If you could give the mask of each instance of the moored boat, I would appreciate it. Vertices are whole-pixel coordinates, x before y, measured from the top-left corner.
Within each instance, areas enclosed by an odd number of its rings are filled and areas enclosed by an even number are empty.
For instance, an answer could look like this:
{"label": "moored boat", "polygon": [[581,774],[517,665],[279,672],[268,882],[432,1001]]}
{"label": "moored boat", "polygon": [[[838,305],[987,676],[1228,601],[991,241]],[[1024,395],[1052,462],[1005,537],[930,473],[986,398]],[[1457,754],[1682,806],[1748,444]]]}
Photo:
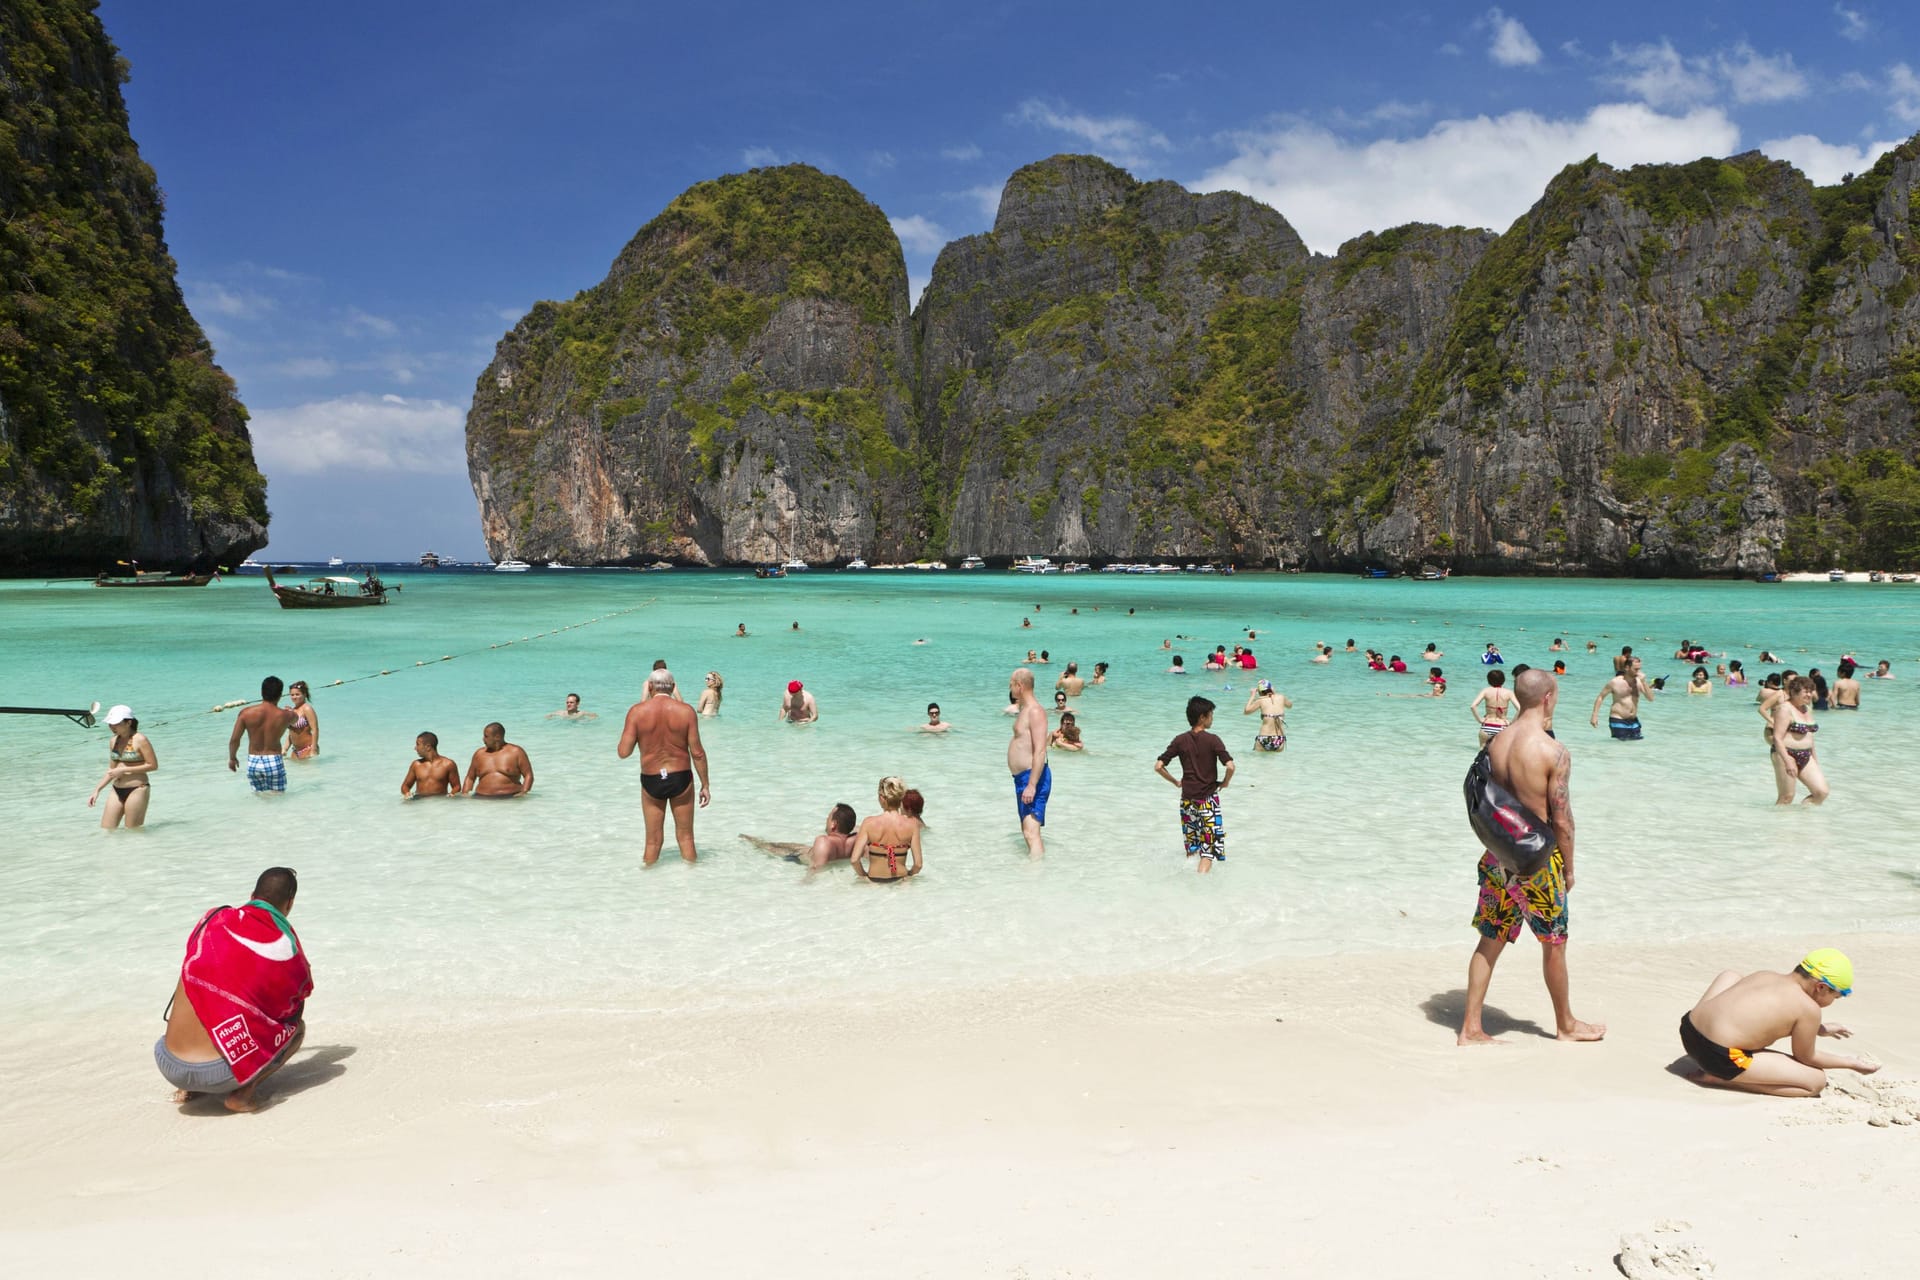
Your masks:
{"label": "moored boat", "polygon": [[101,572],[94,581],[95,587],[128,588],[195,587],[206,586],[219,575],[215,574],[176,573],[169,571],[136,571],[132,574],[118,575]]}
{"label": "moored boat", "polygon": [[786,572],[806,572],[810,570],[810,565],[805,561],[795,556],[783,563],[780,568]]}
{"label": "moored boat", "polygon": [[855,557],[844,566],[845,571],[866,571],[870,570],[869,564],[862,557]]}
{"label": "moored boat", "polygon": [[961,570],[968,571],[983,570],[986,566],[984,559],[977,555],[968,555],[963,560],[960,566]]}
{"label": "moored boat", "polygon": [[527,562],[516,559],[510,555],[507,559],[496,563],[493,567],[493,572],[510,573],[522,573],[530,571],[531,565]]}
{"label": "moored boat", "polygon": [[759,579],[775,579],[787,577],[787,570],[782,566],[765,566],[755,567],[754,576]]}
{"label": "moored boat", "polygon": [[419,557],[418,563],[421,568],[438,568],[442,563],[441,559],[433,550],[428,550]]}
{"label": "moored boat", "polygon": [[1846,581],[1846,574],[1844,570],[1839,568],[1834,568],[1829,571],[1828,576],[1828,581],[1836,583]]}
{"label": "moored boat", "polygon": [[370,570],[363,580],[341,575],[325,575],[313,578],[302,586],[284,586],[276,581],[273,566],[265,566],[265,575],[271,591],[281,607],[287,609],[332,609],[377,606],[389,603],[390,597],[400,589],[400,584],[389,587]]}

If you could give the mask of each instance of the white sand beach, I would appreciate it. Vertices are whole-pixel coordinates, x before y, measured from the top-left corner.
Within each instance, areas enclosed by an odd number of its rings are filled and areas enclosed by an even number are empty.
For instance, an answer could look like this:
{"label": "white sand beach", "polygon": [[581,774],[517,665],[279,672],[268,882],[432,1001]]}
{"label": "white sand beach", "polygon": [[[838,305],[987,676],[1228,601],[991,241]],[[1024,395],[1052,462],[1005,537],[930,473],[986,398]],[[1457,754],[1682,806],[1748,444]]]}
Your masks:
{"label": "white sand beach", "polygon": [[[1710,1258],[1721,1277],[1909,1275],[1920,1244],[1911,1195],[1920,1181],[1920,942],[1888,936],[1622,946],[1573,944],[1576,1010],[1611,1027],[1601,1046],[1554,1043],[1533,942],[1522,939],[1496,975],[1488,1020],[1503,1046],[1461,1050],[1453,1044],[1471,934],[1454,949],[1344,956],[1229,977],[1029,984],[938,996],[780,1005],[769,1012],[650,1013],[646,1004],[501,1016],[452,1009],[444,1022],[393,1024],[315,997],[308,1044],[252,1117],[172,1103],[133,1027],[111,1068],[68,1082],[66,1064],[95,1063],[66,1027],[19,1028],[0,1059],[13,1086],[0,1106],[0,1246],[10,1274],[197,1276],[258,1263],[283,1276],[683,1275],[1108,1277],[1402,1274],[1433,1276],[1612,1276],[1623,1236]],[[1702,1089],[1674,1075],[1677,1019],[1718,968],[1786,967],[1812,944],[1842,945],[1856,960],[1859,991],[1836,1014],[1887,1068],[1868,1080],[1842,1072],[1822,1100],[1774,1101]]]}

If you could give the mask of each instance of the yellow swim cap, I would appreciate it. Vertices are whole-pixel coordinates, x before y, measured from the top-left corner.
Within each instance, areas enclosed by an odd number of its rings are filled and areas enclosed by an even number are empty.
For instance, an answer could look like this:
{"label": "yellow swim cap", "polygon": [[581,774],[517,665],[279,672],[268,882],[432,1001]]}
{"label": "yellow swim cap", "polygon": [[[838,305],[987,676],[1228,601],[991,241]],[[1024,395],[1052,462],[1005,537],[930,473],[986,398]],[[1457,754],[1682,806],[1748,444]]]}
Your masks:
{"label": "yellow swim cap", "polygon": [[1799,968],[1811,976],[1819,980],[1843,996],[1850,994],[1853,986],[1853,965],[1845,954],[1834,948],[1821,948],[1808,953],[1800,963]]}

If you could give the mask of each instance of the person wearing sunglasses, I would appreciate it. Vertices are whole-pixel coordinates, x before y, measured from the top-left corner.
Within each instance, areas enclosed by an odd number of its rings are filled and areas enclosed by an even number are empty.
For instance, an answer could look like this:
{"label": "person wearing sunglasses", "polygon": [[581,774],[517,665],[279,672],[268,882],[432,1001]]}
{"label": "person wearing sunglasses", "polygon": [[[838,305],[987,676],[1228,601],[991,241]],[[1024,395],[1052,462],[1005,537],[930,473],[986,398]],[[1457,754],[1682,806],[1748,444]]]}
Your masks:
{"label": "person wearing sunglasses", "polygon": [[[1824,1052],[1817,1047],[1817,1037],[1847,1038],[1852,1033],[1845,1027],[1821,1021],[1824,1010],[1853,991],[1853,965],[1845,954],[1829,947],[1813,950],[1790,972],[1720,973],[1679,1025],[1680,1038],[1687,1056],[1698,1069],[1697,1083],[1785,1097],[1813,1097],[1825,1090],[1828,1070],[1850,1070],[1867,1075],[1880,1069],[1872,1058]],[[1791,1048],[1784,1052],[1767,1047],[1790,1036]]]}

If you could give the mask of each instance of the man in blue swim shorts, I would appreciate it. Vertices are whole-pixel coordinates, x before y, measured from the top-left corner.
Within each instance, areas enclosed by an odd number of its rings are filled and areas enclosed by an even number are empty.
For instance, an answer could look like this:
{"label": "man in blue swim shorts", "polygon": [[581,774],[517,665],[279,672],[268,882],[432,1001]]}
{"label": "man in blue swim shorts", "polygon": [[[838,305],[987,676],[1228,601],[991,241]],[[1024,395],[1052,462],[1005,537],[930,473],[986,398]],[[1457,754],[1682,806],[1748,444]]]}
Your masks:
{"label": "man in blue swim shorts", "polygon": [[1601,706],[1608,704],[1608,725],[1611,736],[1616,740],[1635,741],[1642,739],[1642,728],[1637,714],[1641,697],[1651,700],[1655,695],[1642,673],[1640,658],[1624,654],[1614,659],[1615,674],[1596,697],[1590,719],[1593,726],[1598,727]]}
{"label": "man in blue swim shorts", "polygon": [[1035,698],[1033,673],[1023,666],[1010,673],[1009,692],[1017,709],[1007,756],[1007,764],[1013,779],[1022,834],[1028,846],[1030,857],[1036,860],[1044,856],[1043,830],[1051,784],[1050,768],[1046,761],[1049,733],[1047,712]]}
{"label": "man in blue swim shorts", "polygon": [[284,793],[287,779],[282,746],[285,734],[299,716],[298,712],[279,703],[285,687],[279,677],[269,676],[262,681],[260,701],[247,705],[236,716],[229,742],[229,771],[239,771],[238,747],[244,733],[248,743],[246,774],[250,786],[255,793]]}

